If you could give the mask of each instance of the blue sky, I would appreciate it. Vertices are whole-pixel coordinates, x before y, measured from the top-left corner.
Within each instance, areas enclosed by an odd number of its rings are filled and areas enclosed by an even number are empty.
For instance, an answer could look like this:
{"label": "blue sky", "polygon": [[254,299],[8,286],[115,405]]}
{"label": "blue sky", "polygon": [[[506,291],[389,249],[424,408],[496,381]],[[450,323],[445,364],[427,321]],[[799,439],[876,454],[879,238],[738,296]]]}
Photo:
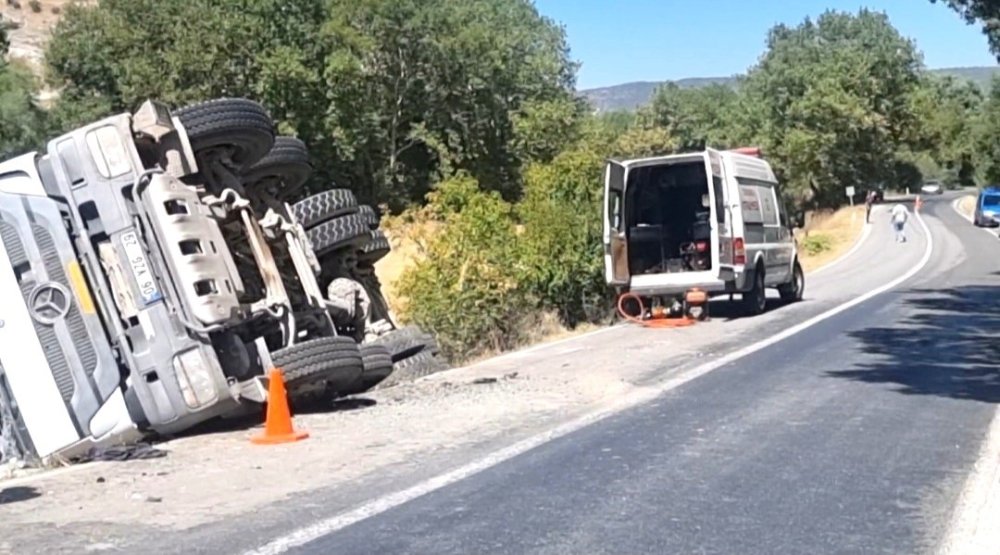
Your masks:
{"label": "blue sky", "polygon": [[762,52],[768,29],[776,23],[797,24],[807,16],[815,17],[828,8],[852,12],[864,7],[887,13],[892,23],[902,34],[915,40],[929,68],[996,65],[996,58],[989,54],[986,40],[977,25],[969,26],[954,12],[940,3],[933,4],[928,0],[872,0],[865,2],[844,0],[716,0],[712,2],[686,0],[535,0],[538,11],[565,26],[574,59],[582,63],[578,76],[578,88],[582,89],[612,85],[633,81],[654,81],[698,77],[725,76],[743,72],[756,61]]}

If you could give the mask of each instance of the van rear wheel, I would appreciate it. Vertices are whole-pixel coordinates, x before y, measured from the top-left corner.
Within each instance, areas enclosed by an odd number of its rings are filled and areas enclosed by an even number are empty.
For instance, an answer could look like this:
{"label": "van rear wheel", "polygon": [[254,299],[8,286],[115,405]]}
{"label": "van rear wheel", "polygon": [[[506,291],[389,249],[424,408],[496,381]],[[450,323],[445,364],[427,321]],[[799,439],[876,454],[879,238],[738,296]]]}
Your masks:
{"label": "van rear wheel", "polygon": [[762,314],[766,309],[766,298],[765,277],[763,267],[758,266],[753,273],[753,284],[750,290],[746,291],[742,295],[741,303],[744,313],[751,316]]}
{"label": "van rear wheel", "polygon": [[781,285],[778,289],[781,299],[786,302],[797,302],[802,300],[804,292],[804,273],[797,259],[793,267],[791,281],[785,284]]}

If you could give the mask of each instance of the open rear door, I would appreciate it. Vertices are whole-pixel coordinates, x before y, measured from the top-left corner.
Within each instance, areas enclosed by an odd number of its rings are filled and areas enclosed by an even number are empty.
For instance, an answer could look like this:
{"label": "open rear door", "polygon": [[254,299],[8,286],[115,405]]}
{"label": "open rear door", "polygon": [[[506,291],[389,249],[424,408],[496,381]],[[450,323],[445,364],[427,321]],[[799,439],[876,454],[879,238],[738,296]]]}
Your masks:
{"label": "open rear door", "polygon": [[726,185],[726,177],[722,157],[719,151],[712,149],[706,149],[705,159],[707,175],[710,183],[709,192],[712,209],[711,217],[713,249],[712,260],[713,268],[716,268],[720,279],[727,280],[733,278],[736,269],[734,263],[734,237],[733,228],[732,201],[729,197],[729,189]]}
{"label": "open rear door", "polygon": [[627,286],[629,282],[628,253],[624,212],[625,189],[627,166],[611,159],[606,165],[605,180],[604,225],[603,239],[604,243],[606,278],[607,284],[618,287]]}

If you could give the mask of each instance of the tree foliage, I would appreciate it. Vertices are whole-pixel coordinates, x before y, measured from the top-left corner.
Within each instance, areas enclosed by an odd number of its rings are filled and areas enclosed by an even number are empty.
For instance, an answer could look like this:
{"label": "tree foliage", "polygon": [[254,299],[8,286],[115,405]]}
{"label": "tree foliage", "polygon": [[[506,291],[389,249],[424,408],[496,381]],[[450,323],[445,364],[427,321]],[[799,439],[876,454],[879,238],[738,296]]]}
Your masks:
{"label": "tree foliage", "polygon": [[738,93],[731,87],[715,84],[700,88],[682,89],[674,83],[668,83],[657,90],[648,106],[641,110],[639,118],[645,125],[663,128],[678,141],[679,147],[685,150],[701,149],[707,146],[722,147],[733,145],[737,139],[734,126],[730,124],[738,109]]}
{"label": "tree foliage", "polygon": [[33,97],[36,87],[36,83],[30,71],[16,63],[8,63],[5,56],[9,47],[6,23],[0,18],[0,160],[26,151],[41,144],[46,128],[45,114],[36,106]]}
{"label": "tree foliage", "polygon": [[859,189],[892,179],[893,159],[898,149],[905,144],[913,126],[918,124],[910,107],[910,97],[919,85],[921,58],[912,41],[904,38],[893,28],[884,14],[862,10],[855,14],[828,11],[814,21],[808,19],[796,27],[777,26],[769,32],[767,51],[756,66],[750,70],[743,87],[746,100],[742,105],[752,134],[765,148],[788,188],[801,200],[815,206],[834,206],[842,201],[844,187],[853,185]]}
{"label": "tree foliage", "polygon": [[57,27],[47,54],[53,80],[65,88],[68,110],[84,118],[101,109],[126,110],[150,96],[178,105],[213,97],[243,95],[261,100],[279,122],[282,132],[295,134],[307,142],[315,158],[318,188],[332,180],[352,188],[365,200],[389,202],[397,207],[423,198],[435,180],[465,170],[484,187],[514,198],[520,193],[520,167],[530,160],[551,158],[574,133],[583,108],[571,94],[575,76],[562,29],[540,16],[528,0],[450,2],[444,0],[148,0],[106,0],[95,8],[72,7]]}

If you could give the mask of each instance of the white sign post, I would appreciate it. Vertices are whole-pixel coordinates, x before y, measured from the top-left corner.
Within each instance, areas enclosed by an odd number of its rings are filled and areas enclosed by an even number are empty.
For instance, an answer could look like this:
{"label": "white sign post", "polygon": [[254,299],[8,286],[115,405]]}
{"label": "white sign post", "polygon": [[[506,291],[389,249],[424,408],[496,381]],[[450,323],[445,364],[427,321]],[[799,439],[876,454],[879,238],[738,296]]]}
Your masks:
{"label": "white sign post", "polygon": [[855,187],[853,186],[849,186],[845,188],[846,192],[846,194],[849,198],[850,206],[854,207],[854,203]]}

